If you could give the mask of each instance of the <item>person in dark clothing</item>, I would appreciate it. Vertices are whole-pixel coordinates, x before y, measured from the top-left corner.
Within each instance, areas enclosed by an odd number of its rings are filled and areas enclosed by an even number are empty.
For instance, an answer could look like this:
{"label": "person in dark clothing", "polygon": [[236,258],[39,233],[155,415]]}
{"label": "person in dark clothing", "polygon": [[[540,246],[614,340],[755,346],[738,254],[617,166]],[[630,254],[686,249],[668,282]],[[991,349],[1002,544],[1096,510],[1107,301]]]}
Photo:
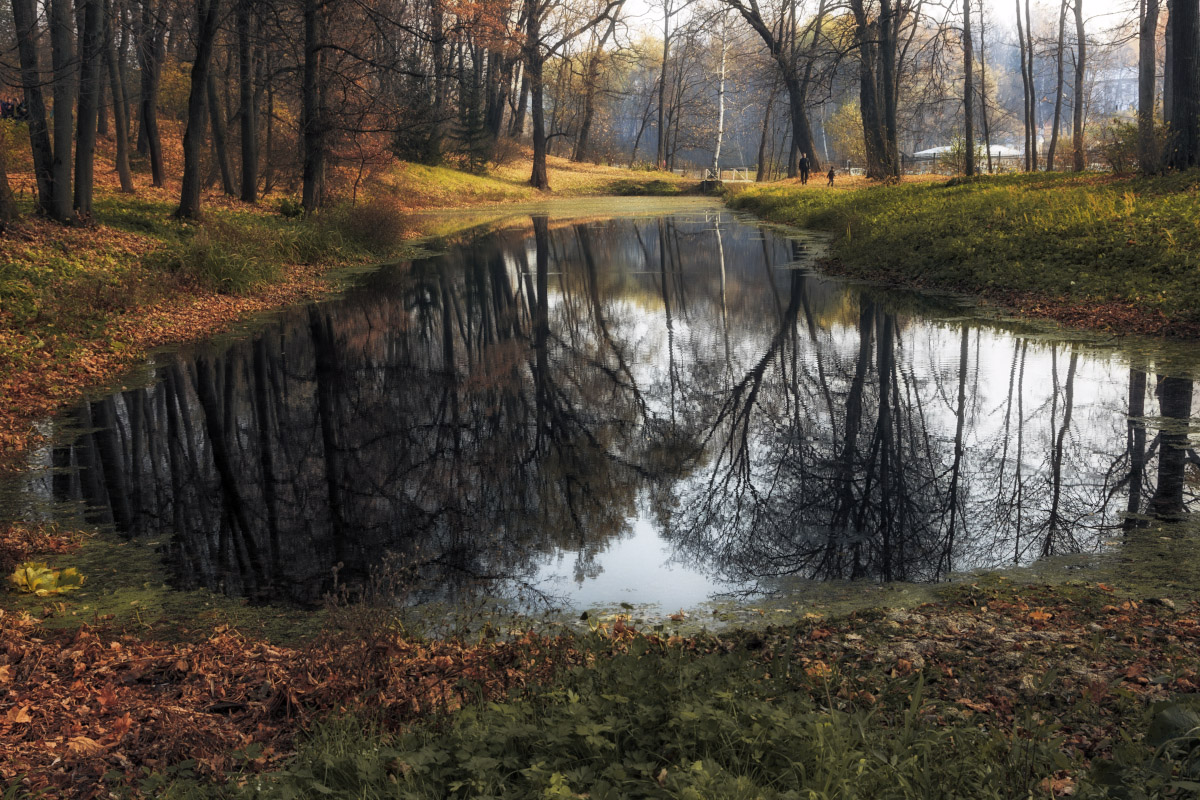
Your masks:
{"label": "person in dark clothing", "polygon": [[806,154],[802,153],[798,163],[799,173],[802,184],[807,184],[810,170],[809,163]]}
{"label": "person in dark clothing", "polygon": [[836,175],[835,168],[831,166],[827,174],[828,186],[832,187],[834,185],[835,175]]}

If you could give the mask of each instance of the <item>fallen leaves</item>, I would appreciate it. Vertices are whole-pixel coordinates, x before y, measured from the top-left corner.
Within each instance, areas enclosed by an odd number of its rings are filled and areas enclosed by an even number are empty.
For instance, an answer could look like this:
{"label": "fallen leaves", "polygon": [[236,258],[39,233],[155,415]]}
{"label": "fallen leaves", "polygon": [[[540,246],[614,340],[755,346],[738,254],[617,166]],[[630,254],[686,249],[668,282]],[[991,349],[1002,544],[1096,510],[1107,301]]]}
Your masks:
{"label": "fallen leaves", "polygon": [[26,774],[31,787],[59,797],[96,797],[104,773],[122,774],[134,782],[143,766],[160,768],[194,758],[205,772],[219,774],[234,765],[232,753],[258,743],[270,755],[255,765],[267,769],[291,752],[291,741],[316,715],[364,708],[396,727],[423,715],[451,711],[478,699],[495,700],[534,681],[541,681],[576,657],[568,640],[550,639],[527,633],[511,641],[487,641],[471,645],[452,642],[413,642],[391,635],[372,645],[328,637],[306,648],[275,647],[223,629],[202,642],[172,644],[105,635],[85,628],[74,632],[46,631],[34,619],[0,611],[0,666],[6,678],[0,685],[0,782]]}

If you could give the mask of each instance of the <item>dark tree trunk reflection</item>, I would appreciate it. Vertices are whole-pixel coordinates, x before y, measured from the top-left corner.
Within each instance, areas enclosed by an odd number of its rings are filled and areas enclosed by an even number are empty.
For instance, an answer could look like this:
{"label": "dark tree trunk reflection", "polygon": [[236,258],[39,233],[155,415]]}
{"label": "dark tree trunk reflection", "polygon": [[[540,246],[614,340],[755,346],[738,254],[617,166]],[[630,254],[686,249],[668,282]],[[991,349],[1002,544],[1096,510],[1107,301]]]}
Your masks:
{"label": "dark tree trunk reflection", "polygon": [[1028,562],[1042,554],[1087,550],[1146,512],[1173,518],[1195,507],[1188,477],[1192,382],[1170,376],[1157,381],[1161,431],[1147,442],[1146,366],[1130,367],[1128,384],[1113,388],[1104,354],[1020,337],[899,294],[852,289],[790,265],[803,261],[803,245],[708,213],[660,219],[561,222],[543,216],[462,245],[447,255],[379,271],[341,299],[282,314],[252,337],[159,367],[156,385],[88,403],[74,413],[79,438],[52,450],[54,498],[85,501],[93,521],[161,541],[181,585],[204,585],[253,598],[316,602],[334,577],[359,582],[392,553],[426,577],[419,597],[448,597],[481,583],[491,590],[527,588],[562,559],[575,582],[622,569],[610,553],[648,527],[670,548],[671,559],[728,586],[748,588],[788,576],[812,579],[939,580],[960,569]]}

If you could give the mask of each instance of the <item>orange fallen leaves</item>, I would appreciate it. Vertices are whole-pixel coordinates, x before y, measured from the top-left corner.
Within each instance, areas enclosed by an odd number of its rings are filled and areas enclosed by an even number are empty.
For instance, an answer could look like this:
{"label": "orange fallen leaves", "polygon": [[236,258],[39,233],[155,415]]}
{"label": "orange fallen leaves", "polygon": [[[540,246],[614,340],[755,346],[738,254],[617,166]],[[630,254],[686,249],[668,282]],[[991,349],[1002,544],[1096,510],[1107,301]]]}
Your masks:
{"label": "orange fallen leaves", "polygon": [[416,643],[391,636],[381,649],[361,642],[323,640],[305,648],[275,647],[222,629],[203,642],[171,644],[105,635],[85,628],[75,632],[44,631],[32,618],[0,612],[0,662],[9,677],[0,693],[0,781],[28,774],[33,789],[46,788],[52,796],[95,797],[103,774],[114,771],[135,779],[142,765],[165,765],[193,758],[208,772],[219,773],[232,766],[230,753],[256,742],[271,749],[263,768],[288,755],[292,738],[317,714],[362,708],[380,716],[382,724],[397,726],[425,714],[454,710],[479,697],[496,700],[532,681],[540,681],[577,657],[567,641],[526,634],[515,640],[471,645],[440,641]]}

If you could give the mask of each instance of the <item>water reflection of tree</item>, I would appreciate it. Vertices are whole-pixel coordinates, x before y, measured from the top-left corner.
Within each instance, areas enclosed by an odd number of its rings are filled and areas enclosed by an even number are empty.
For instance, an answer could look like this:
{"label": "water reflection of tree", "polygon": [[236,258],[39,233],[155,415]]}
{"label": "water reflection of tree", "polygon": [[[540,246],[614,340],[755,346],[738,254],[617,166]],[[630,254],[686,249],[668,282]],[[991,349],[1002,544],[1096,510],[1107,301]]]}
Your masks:
{"label": "water reflection of tree", "polygon": [[85,499],[96,521],[164,540],[184,579],[255,596],[283,595],[310,602],[328,585],[331,564],[342,563],[342,575],[360,579],[389,550],[422,563],[441,585],[530,578],[542,554],[573,551],[577,579],[596,574],[604,549],[639,516],[654,516],[682,558],[735,581],[777,576],[934,580],[966,565],[994,565],[1079,549],[1143,512],[1177,515],[1193,504],[1185,482],[1192,384],[1172,377],[1156,381],[1159,418],[1147,413],[1147,369],[1131,368],[1127,395],[1105,392],[1081,349],[1010,337],[997,365],[999,335],[965,322],[916,323],[904,298],[851,291],[799,270],[776,269],[797,255],[783,240],[743,227],[680,219],[559,225],[534,217],[531,233],[510,230],[402,272],[382,272],[341,301],[292,312],[248,341],[163,367],[153,388],[110,396],[77,411],[83,438],[54,452],[57,496]]}
{"label": "water reflection of tree", "polygon": [[[223,352],[164,367],[153,388],[112,396],[82,410],[80,424],[94,430],[57,455],[76,474],[58,486],[61,495],[83,496],[121,530],[171,536],[169,548],[182,576],[263,597],[281,589],[301,602],[319,597],[336,562],[345,578],[363,576],[385,551],[404,551],[438,572],[440,580],[528,577],[533,555],[559,547],[581,549],[580,573],[594,571],[593,556],[610,537],[623,534],[634,511],[638,469],[629,445],[647,413],[623,343],[613,334],[587,228],[550,232],[544,218],[534,218],[534,264],[527,264],[514,240],[482,242],[464,253],[461,271],[437,262],[414,265],[412,277],[384,277],[341,302],[312,307]],[[557,294],[551,288],[551,246],[581,251],[556,260]]]}
{"label": "water reflection of tree", "polygon": [[[811,292],[821,283],[799,271],[791,271],[776,331],[755,363],[725,389],[708,434],[708,457],[703,480],[692,480],[682,488],[672,530],[680,544],[739,579],[795,574],[825,578],[879,577],[888,580],[936,578],[944,568],[942,554],[951,547],[959,506],[957,480],[938,481],[939,458],[945,449],[930,437],[911,377],[897,369],[897,317],[868,298],[860,306],[856,346],[850,353],[839,353],[813,323]],[[806,321],[803,332],[797,320],[803,310]]]}

